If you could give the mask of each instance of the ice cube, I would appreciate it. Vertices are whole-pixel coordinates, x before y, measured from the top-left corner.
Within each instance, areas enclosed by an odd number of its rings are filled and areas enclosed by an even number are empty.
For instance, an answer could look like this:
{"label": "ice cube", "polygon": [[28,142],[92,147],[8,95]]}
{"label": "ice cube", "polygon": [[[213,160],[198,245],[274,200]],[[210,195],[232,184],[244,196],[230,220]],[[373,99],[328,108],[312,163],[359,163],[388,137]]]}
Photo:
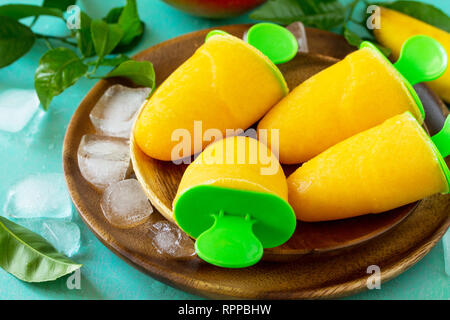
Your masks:
{"label": "ice cube", "polygon": [[152,241],[153,245],[160,254],[162,254],[178,258],[189,257],[195,255],[194,241],[188,236],[179,228],[175,225],[165,220],[156,222],[152,225],[150,229],[150,233],[153,239]]}
{"label": "ice cube", "polygon": [[129,138],[132,125],[137,112],[152,90],[149,88],[131,88],[120,85],[114,85],[107,89],[103,96],[99,100],[90,113],[90,119],[99,134],[118,137]]}
{"label": "ice cube", "polygon": [[88,134],[83,136],[78,149],[78,162],[81,173],[84,178],[101,190],[105,189],[108,185],[125,179],[130,169],[130,162],[129,145],[128,140],[120,138],[100,136]]}
{"label": "ice cube", "polygon": [[51,173],[49,174],[38,174],[29,176],[12,186],[8,193],[4,209],[5,216],[18,219],[29,218],[59,218],[70,219],[72,215],[72,204],[66,188],[63,174]]}
{"label": "ice cube", "polygon": [[302,23],[298,21],[292,23],[286,27],[295,37],[297,39],[298,45],[298,52],[308,53],[309,51],[305,27],[304,27],[303,23]]}
{"label": "ice cube", "polygon": [[153,211],[153,209],[139,183],[136,179],[128,179],[110,185],[105,191],[102,198],[101,205],[102,210],[107,220],[113,225],[120,228],[131,228],[145,222]]}
{"label": "ice cube", "polygon": [[20,89],[8,89],[0,93],[0,131],[17,132],[23,129],[31,119],[37,110],[40,102],[36,93],[34,90]]}
{"label": "ice cube", "polygon": [[48,220],[43,222],[43,227],[42,236],[48,241],[59,251],[70,257],[77,253],[80,247],[80,230],[77,224],[72,222],[64,221],[60,221]]}
{"label": "ice cube", "polygon": [[58,251],[70,257],[77,253],[80,247],[80,230],[77,224],[69,221],[48,219],[21,219],[16,221],[17,223],[30,230],[40,235],[50,243]]}

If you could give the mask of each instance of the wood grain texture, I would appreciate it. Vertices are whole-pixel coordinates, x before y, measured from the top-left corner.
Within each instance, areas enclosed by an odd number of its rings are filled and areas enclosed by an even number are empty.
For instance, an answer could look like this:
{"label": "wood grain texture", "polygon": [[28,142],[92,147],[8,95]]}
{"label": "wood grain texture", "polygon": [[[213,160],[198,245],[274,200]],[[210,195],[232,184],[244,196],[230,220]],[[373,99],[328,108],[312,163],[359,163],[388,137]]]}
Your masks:
{"label": "wood grain texture", "polygon": [[[209,297],[294,299],[301,298],[328,298],[351,294],[365,289],[367,276],[366,270],[369,265],[375,264],[381,267],[382,281],[386,281],[404,271],[418,261],[433,247],[449,226],[450,199],[449,195],[437,195],[418,203],[403,207],[392,212],[320,224],[300,224],[295,236],[284,246],[265,251],[263,261],[252,267],[243,269],[224,269],[210,265],[195,257],[180,260],[160,255],[151,245],[151,236],[148,231],[150,224],[164,218],[156,212],[150,220],[135,228],[126,230],[115,228],[106,221],[100,209],[101,194],[81,177],[77,161],[77,151],[82,135],[95,132],[87,115],[107,88],[116,83],[131,85],[123,79],[110,79],[97,83],[82,102],[70,122],[65,139],[63,153],[64,171],[71,196],[83,220],[104,244],[130,264],[164,282],[187,291]],[[340,36],[315,29],[307,29],[311,53],[307,55],[300,55],[290,62],[280,66],[291,88],[344,56],[352,50]],[[158,84],[168,76],[202,44],[207,30],[185,35],[162,43],[138,54],[135,58],[139,60],[149,60],[154,63]],[[154,177],[152,181],[158,188],[150,187],[164,196],[157,195],[161,203],[152,202],[160,212],[170,215],[171,201],[184,168],[170,169],[172,164],[157,161],[152,165],[157,169],[150,172]],[[436,106],[438,101],[426,86],[420,85],[423,94],[431,97],[425,106]],[[240,36],[248,26],[238,25],[222,28],[230,33]],[[287,174],[296,167],[283,167]],[[395,225],[389,232],[383,232]],[[356,243],[360,245],[347,247]]]}

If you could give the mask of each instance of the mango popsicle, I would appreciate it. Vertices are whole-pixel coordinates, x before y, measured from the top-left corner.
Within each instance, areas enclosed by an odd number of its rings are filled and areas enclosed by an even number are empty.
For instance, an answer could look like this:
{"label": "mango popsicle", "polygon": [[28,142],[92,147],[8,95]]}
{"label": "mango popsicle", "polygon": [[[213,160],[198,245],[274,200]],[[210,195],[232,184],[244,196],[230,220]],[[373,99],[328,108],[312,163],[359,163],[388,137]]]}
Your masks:
{"label": "mango popsicle", "polygon": [[[381,123],[392,116],[408,111],[422,124],[424,115],[420,100],[411,85],[375,47],[369,43],[365,42],[360,49],[350,54],[343,60],[315,75],[295,88],[290,94],[271,109],[259,123],[257,129],[279,129],[279,156],[281,162],[289,164],[305,162],[335,144],[359,132],[363,131]],[[434,40],[428,37],[409,39],[410,44],[404,52],[405,61],[411,66],[410,60],[411,52],[424,51],[410,45],[419,42],[423,49],[423,41],[435,45],[436,55],[445,55],[445,51],[441,51],[442,47]],[[439,68],[438,72],[432,76],[438,76],[444,72],[447,65],[446,56]],[[269,131],[266,143],[270,144],[270,130]],[[423,79],[430,79],[429,75],[421,75]],[[419,73],[425,70],[413,70]],[[415,82],[420,77],[414,77]],[[400,66],[406,66],[406,62]]]}
{"label": "mango popsicle", "polygon": [[216,32],[207,37],[207,41],[186,61],[165,80],[141,110],[134,127],[134,135],[136,142],[143,152],[153,158],[161,160],[176,160],[201,151],[209,143],[205,141],[199,144],[194,143],[193,138],[190,144],[191,150],[190,154],[173,154],[174,147],[179,143],[172,135],[177,130],[185,130],[194,138],[194,121],[202,121],[202,130],[219,129],[225,137],[226,129],[246,129],[264,115],[266,111],[287,94],[288,90],[286,83],[280,71],[267,57],[255,48],[236,37],[223,33]]}
{"label": "mango popsicle", "polygon": [[280,245],[289,239],[295,229],[295,216],[287,200],[287,183],[282,169],[277,159],[265,145],[254,139],[241,136],[234,136],[215,142],[206,148],[185,171],[181,181],[173,204],[175,220],[186,233],[196,239],[196,250],[200,258],[213,264],[226,267],[243,267],[251,265],[260,260],[264,248],[270,248]]}
{"label": "mango popsicle", "polygon": [[[369,213],[380,213],[418,200],[436,193],[445,193],[449,191],[449,173],[442,156],[446,157],[448,150],[441,156],[434,144],[413,116],[408,112],[390,118],[379,125],[355,135],[335,145],[301,166],[288,178],[289,200],[299,220],[308,221],[325,221],[352,217]],[[441,145],[450,145],[448,138]]]}

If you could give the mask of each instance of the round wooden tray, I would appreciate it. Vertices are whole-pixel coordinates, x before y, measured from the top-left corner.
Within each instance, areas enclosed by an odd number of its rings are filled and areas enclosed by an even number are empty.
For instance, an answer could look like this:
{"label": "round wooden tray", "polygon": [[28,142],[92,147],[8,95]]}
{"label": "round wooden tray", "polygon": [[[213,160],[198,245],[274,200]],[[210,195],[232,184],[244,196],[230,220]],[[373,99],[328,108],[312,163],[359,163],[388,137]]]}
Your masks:
{"label": "round wooden tray", "polygon": [[[450,197],[440,195],[386,213],[333,222],[314,224],[300,223],[295,236],[283,246],[265,251],[264,260],[253,267],[242,269],[223,269],[208,264],[195,257],[185,260],[172,259],[161,255],[153,248],[148,230],[150,223],[163,218],[157,213],[153,214],[152,220],[133,229],[125,230],[114,228],[104,218],[99,205],[101,195],[82,177],[78,167],[77,151],[82,135],[95,132],[89,120],[89,112],[107,88],[115,83],[129,84],[123,79],[110,79],[96,84],[79,106],[70,123],[66,134],[63,151],[64,171],[71,196],[83,220],[103,243],[127,262],[162,281],[190,292],[210,297],[271,298],[294,298],[335,297],[350,294],[364,289],[368,275],[365,270],[372,264],[380,265],[382,281],[388,280],[410,267],[427,253],[449,226]],[[280,66],[291,88],[343,57],[352,50],[341,36],[315,29],[306,29],[311,53],[306,55],[301,54],[292,61]],[[135,58],[139,60],[148,60],[154,62],[158,83],[162,81],[201,45],[208,30],[203,30],[170,40],[139,53]],[[422,84],[418,89],[428,113],[431,107],[434,121],[428,124],[431,132],[443,121],[443,106],[439,99]],[[176,186],[183,171],[179,171],[160,180],[159,185],[165,185],[171,193]],[[241,36],[248,26],[244,24],[220,28],[234,35]],[[156,206],[160,212],[164,210],[163,203]],[[290,173],[293,167],[285,167],[286,174]],[[269,260],[285,261],[280,263]],[[390,232],[384,232],[394,226]]]}

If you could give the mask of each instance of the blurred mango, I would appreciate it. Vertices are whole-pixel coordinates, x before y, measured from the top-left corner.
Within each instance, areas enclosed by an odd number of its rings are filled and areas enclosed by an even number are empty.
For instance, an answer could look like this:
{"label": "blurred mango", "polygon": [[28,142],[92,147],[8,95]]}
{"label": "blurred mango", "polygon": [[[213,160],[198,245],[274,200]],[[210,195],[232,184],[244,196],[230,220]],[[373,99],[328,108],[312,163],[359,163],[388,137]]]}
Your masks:
{"label": "blurred mango", "polygon": [[[431,36],[435,39],[440,42],[450,57],[450,33],[428,24],[412,17],[396,11],[382,7],[380,7],[380,28],[373,30],[374,36],[380,44],[392,50],[392,54],[396,60],[399,56],[402,45],[409,37],[420,34]],[[450,68],[448,68],[446,72],[438,79],[427,83],[442,99],[449,103],[450,103]]]}

